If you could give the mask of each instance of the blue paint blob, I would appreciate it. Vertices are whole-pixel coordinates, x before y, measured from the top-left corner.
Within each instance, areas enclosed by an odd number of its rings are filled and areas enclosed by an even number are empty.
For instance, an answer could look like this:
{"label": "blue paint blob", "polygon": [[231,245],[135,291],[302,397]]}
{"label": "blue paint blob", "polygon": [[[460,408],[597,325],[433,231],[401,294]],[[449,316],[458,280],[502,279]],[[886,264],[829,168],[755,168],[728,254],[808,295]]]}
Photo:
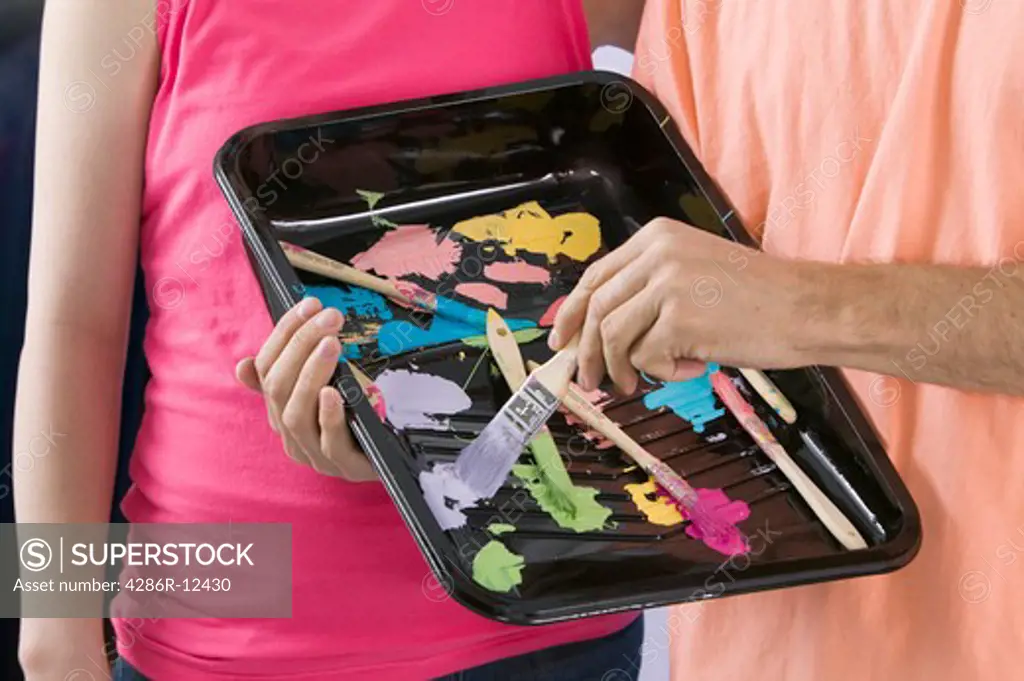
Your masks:
{"label": "blue paint blob", "polygon": [[382,295],[364,288],[353,286],[346,289],[333,286],[310,286],[305,289],[308,295],[318,298],[325,307],[333,307],[341,311],[344,315],[377,321],[385,321],[393,319],[393,313]]}
{"label": "blue paint blob", "polygon": [[[438,310],[431,320],[428,328],[424,329],[409,321],[398,320],[389,322],[382,326],[378,335],[378,348],[382,356],[390,356],[424,347],[439,345],[470,337],[486,334],[486,312],[443,297],[438,297]],[[507,324],[512,331],[534,327],[536,323],[530,320],[518,319],[507,319]]]}
{"label": "blue paint blob", "polygon": [[643,399],[644,406],[652,410],[666,406],[679,416],[692,424],[695,432],[703,433],[705,424],[725,415],[725,408],[716,408],[716,399],[710,379],[711,374],[720,369],[717,364],[709,363],[704,373],[700,376],[684,381],[666,383],[659,389],[647,394]]}
{"label": "blue paint blob", "polygon": [[[361,320],[378,323],[393,319],[394,315],[383,296],[370,290],[354,286],[344,288],[333,286],[308,286],[306,290],[307,295],[318,298],[325,307],[332,307],[337,309],[348,318],[354,318],[357,322]],[[355,359],[362,357],[362,351],[359,345],[348,343],[343,345],[342,358]]]}

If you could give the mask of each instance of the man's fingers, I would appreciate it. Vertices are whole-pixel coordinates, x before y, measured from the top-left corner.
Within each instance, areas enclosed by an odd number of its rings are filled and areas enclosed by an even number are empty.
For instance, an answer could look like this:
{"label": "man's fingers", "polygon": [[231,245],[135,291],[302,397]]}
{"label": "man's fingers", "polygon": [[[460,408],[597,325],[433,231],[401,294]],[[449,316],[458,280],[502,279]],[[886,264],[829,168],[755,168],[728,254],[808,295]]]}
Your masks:
{"label": "man's fingers", "polygon": [[596,290],[591,296],[585,313],[578,354],[578,381],[585,390],[593,390],[597,388],[605,371],[605,364],[602,351],[603,339],[602,327],[607,317],[643,291],[650,275],[651,258],[642,256],[632,260]]}
{"label": "man's fingers", "polygon": [[621,246],[603,257],[589,267],[561,306],[555,320],[552,331],[549,335],[549,346],[555,350],[561,349],[584,323],[591,296],[606,282],[643,252],[651,238],[651,232],[644,227]]}
{"label": "man's fingers", "polygon": [[630,354],[630,363],[638,370],[654,378],[664,381],[681,381],[698,376],[703,372],[703,364],[680,354],[676,349],[684,345],[673,335],[677,333],[665,312],[658,314],[658,320],[643,337],[635,343]]}
{"label": "man's fingers", "polygon": [[314,315],[322,309],[322,304],[318,299],[310,297],[302,300],[282,316],[257,354],[254,363],[259,378],[265,378],[279,356],[298,329]]}
{"label": "man's fingers", "polygon": [[605,318],[601,326],[602,362],[607,367],[608,375],[621,393],[630,394],[635,391],[638,380],[637,369],[632,365],[631,352],[636,344],[658,320],[659,310],[656,297],[649,290],[634,297]]}
{"label": "man's fingers", "polygon": [[369,481],[377,478],[375,471],[367,458],[356,445],[350,429],[345,419],[344,403],[340,393],[332,386],[322,388],[319,394],[319,420],[321,435],[321,450],[328,462],[336,468],[335,475],[341,475],[351,481]]}

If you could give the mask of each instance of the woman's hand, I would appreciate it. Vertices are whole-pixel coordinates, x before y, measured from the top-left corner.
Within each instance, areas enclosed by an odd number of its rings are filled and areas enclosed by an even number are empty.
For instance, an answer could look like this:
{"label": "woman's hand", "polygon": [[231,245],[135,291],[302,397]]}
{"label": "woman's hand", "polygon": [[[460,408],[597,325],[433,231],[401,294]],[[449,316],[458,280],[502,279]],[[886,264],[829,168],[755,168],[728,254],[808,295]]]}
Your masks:
{"label": "woman's hand", "polygon": [[651,221],[623,245],[589,267],[558,313],[549,342],[557,350],[581,328],[578,381],[586,389],[595,389],[606,372],[618,388],[628,394],[637,388],[637,369],[662,380],[684,380],[703,372],[702,362],[712,361],[739,367],[786,368],[803,364],[798,348],[802,331],[809,322],[799,314],[806,287],[813,284],[806,264],[780,260],[677,221],[661,218]]}
{"label": "woman's hand", "polygon": [[369,461],[355,443],[345,419],[342,395],[328,383],[338,363],[342,348],[336,336],[344,321],[340,312],[332,308],[325,309],[317,298],[306,298],[286,313],[280,320],[256,356],[242,359],[236,367],[238,381],[264,396],[271,426],[282,438],[287,455],[298,463],[312,466],[317,472],[354,481],[369,481],[377,477]]}

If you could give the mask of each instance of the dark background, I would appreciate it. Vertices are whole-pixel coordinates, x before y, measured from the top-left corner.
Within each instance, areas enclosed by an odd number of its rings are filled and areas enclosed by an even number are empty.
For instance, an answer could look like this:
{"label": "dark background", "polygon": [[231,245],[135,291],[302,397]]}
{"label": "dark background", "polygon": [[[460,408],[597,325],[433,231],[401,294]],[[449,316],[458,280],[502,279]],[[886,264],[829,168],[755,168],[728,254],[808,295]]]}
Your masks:
{"label": "dark background", "polygon": [[[24,332],[28,259],[30,247],[33,162],[40,28],[43,0],[0,0],[0,522],[13,522],[13,498],[9,488],[12,459],[12,426],[17,369]],[[147,313],[141,275],[137,276],[126,370],[116,498],[120,499],[127,487],[127,461],[141,415],[142,390],[148,374],[141,351],[141,339]],[[18,619],[0,619],[0,680],[17,681],[23,678],[17,663]],[[4,547],[0,560],[16,564],[17,551]],[[124,521],[114,503],[111,517],[112,521]]]}

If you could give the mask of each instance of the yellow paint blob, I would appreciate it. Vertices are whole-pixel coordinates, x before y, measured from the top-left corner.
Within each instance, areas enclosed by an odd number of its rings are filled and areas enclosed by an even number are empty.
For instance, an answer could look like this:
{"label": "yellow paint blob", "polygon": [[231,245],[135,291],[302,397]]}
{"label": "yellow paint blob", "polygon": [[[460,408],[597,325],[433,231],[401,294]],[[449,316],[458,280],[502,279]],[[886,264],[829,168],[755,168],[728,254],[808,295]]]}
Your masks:
{"label": "yellow paint blob", "polygon": [[642,484],[627,484],[624,488],[631,496],[633,501],[637,507],[647,518],[652,524],[670,526],[682,523],[684,518],[673,504],[664,496],[657,496],[653,502],[647,497],[658,492],[654,480],[649,480]]}
{"label": "yellow paint blob", "polygon": [[519,250],[546,255],[550,263],[554,263],[561,254],[578,261],[585,261],[596,253],[600,247],[601,241],[599,221],[589,213],[569,213],[553,217],[536,202],[527,202],[500,214],[477,217],[457,223],[451,231],[477,242],[494,241],[501,245],[506,254],[514,257]]}

